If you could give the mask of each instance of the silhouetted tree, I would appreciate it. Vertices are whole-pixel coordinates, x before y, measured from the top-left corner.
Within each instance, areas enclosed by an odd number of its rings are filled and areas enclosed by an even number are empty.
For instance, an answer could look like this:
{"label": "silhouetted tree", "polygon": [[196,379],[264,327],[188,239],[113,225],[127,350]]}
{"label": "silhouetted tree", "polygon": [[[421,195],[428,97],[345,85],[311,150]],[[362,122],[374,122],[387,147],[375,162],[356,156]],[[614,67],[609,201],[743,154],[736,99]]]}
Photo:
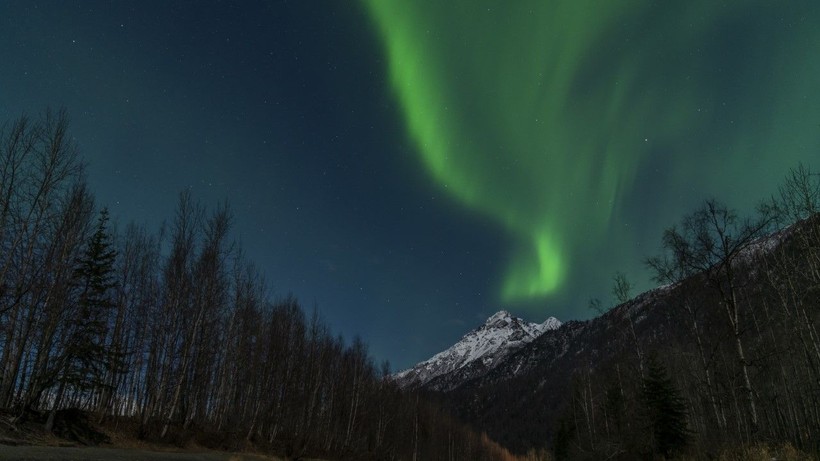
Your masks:
{"label": "silhouetted tree", "polygon": [[743,388],[752,432],[756,431],[758,423],[758,413],[752,381],[749,375],[749,363],[743,341],[742,315],[746,306],[740,294],[742,282],[737,272],[738,265],[749,252],[756,240],[762,236],[770,224],[770,218],[764,217],[755,220],[739,218],[736,212],[715,200],[707,200],[702,207],[682,220],[680,227],[675,226],[665,231],[662,241],[666,252],[663,256],[648,259],[648,265],[655,271],[657,280],[675,280],[680,281],[693,276],[705,276],[709,286],[716,291],[733,337],[736,357],[741,369]]}
{"label": "silhouetted tree", "polygon": [[59,386],[46,426],[47,430],[51,429],[56,411],[62,403],[66,387],[72,387],[79,392],[99,389],[105,385],[103,380],[107,373],[117,373],[122,371],[122,357],[118,354],[114,354],[108,339],[109,317],[114,306],[113,289],[117,286],[114,276],[114,266],[116,255],[107,227],[109,217],[107,209],[102,209],[96,227],[87,244],[83,256],[78,262],[74,274],[74,285],[78,291],[76,306],[68,320],[65,345],[60,361]]}
{"label": "silhouetted tree", "polygon": [[557,461],[561,461],[569,459],[570,451],[570,446],[575,434],[575,428],[571,421],[562,417],[559,421],[553,439],[553,452]]}
{"label": "silhouetted tree", "polygon": [[687,427],[687,415],[686,404],[672,381],[669,377],[663,364],[651,355],[647,361],[647,367],[646,374],[643,380],[643,398],[648,410],[648,418],[654,439],[654,444],[657,451],[667,457],[672,453],[685,447],[689,439]]}

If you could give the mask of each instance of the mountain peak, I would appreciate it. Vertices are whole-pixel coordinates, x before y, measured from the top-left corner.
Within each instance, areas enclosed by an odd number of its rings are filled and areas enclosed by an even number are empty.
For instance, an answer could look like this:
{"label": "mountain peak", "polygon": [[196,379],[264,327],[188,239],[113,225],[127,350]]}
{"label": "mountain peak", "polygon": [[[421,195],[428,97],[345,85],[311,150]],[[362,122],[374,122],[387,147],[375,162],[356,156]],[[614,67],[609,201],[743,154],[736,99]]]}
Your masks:
{"label": "mountain peak", "polygon": [[563,323],[554,317],[549,317],[542,323],[540,325],[542,331],[545,331],[559,328]]}
{"label": "mountain peak", "polygon": [[[461,340],[448,349],[417,365],[394,375],[394,379],[403,387],[423,386],[436,378],[447,375],[455,381],[476,377],[492,369],[505,358],[547,331],[561,327],[561,322],[551,316],[540,324],[530,323],[513,316],[507,310],[501,310],[489,317],[484,324],[464,335]],[[453,384],[446,384],[442,386],[450,386]]]}
{"label": "mountain peak", "polygon": [[488,321],[499,318],[511,317],[511,314],[506,310],[500,310],[487,319],[489,320]]}
{"label": "mountain peak", "polygon": [[490,325],[497,324],[501,323],[505,321],[509,321],[512,319],[512,315],[506,310],[502,310],[497,312],[488,318],[484,324],[489,326]]}

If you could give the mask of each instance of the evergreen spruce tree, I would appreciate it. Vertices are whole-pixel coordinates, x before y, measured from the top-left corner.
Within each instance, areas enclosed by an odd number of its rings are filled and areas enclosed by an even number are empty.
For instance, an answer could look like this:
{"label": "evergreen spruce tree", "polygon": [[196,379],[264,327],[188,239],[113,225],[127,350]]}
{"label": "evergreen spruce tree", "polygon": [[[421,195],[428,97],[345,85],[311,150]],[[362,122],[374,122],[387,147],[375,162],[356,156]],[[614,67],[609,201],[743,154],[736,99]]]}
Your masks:
{"label": "evergreen spruce tree", "polygon": [[672,453],[685,447],[689,438],[689,432],[687,428],[687,412],[685,403],[679,392],[670,378],[664,365],[654,356],[650,356],[647,362],[646,374],[643,380],[643,398],[648,411],[648,418],[654,438],[654,448],[660,453],[667,457]]}
{"label": "evergreen spruce tree", "polygon": [[114,275],[114,267],[116,252],[112,247],[112,242],[107,230],[108,214],[107,209],[102,209],[97,226],[75,271],[75,279],[80,290],[77,315],[73,326],[74,332],[71,344],[73,358],[75,362],[73,367],[74,384],[83,389],[89,389],[100,384],[107,368],[113,367],[109,355],[109,348],[106,341],[110,313],[114,307],[113,290],[116,286]]}
{"label": "evergreen spruce tree", "polygon": [[568,417],[565,415],[559,419],[558,426],[553,439],[553,452],[556,460],[560,461],[569,459],[570,453],[570,444],[575,434],[574,426]]}
{"label": "evergreen spruce tree", "polygon": [[73,275],[76,292],[76,303],[68,319],[64,351],[61,358],[61,369],[58,376],[59,386],[55,401],[46,424],[48,430],[52,430],[55,412],[61,404],[67,387],[71,387],[80,392],[99,390],[105,385],[104,379],[107,373],[121,372],[123,359],[119,355],[115,354],[107,338],[111,312],[115,305],[113,289],[117,286],[114,275],[114,266],[116,255],[107,227],[108,219],[108,209],[102,209],[96,228],[86,245],[82,258],[78,261]]}

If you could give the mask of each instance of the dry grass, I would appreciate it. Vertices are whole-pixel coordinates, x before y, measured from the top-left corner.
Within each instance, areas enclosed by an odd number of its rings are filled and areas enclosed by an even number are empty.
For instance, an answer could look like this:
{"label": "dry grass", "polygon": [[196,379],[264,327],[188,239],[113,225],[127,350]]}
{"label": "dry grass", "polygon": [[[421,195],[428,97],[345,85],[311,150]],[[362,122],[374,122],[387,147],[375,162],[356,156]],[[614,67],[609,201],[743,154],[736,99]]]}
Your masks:
{"label": "dry grass", "polygon": [[[718,461],[812,461],[818,458],[798,450],[789,443],[778,447],[773,447],[766,445],[757,445],[750,447],[741,447],[723,450],[715,459]],[[696,461],[704,458],[690,455],[684,455],[676,457],[672,461]]]}
{"label": "dry grass", "polygon": [[795,461],[811,461],[815,458],[798,450],[789,444],[783,446],[774,448],[765,445],[761,445],[722,452],[718,458],[719,461]]}

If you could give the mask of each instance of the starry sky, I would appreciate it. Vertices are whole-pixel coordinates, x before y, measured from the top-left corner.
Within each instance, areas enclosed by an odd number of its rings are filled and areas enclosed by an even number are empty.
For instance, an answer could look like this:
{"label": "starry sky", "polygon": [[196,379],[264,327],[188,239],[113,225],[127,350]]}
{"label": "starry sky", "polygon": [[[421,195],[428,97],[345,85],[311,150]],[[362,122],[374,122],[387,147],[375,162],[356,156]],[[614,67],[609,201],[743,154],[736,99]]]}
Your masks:
{"label": "starry sky", "polygon": [[641,261],[659,250],[661,232],[705,198],[716,197],[741,210],[752,210],[798,162],[820,170],[820,1],[547,1],[454,0],[266,1],[72,1],[0,0],[0,121],[65,106],[72,120],[72,132],[88,165],[88,180],[98,199],[121,224],[131,220],[157,227],[172,216],[179,191],[187,188],[206,205],[227,199],[235,212],[235,236],[265,274],[274,295],[296,294],[309,310],[315,305],[332,329],[348,338],[360,334],[377,360],[389,359],[395,370],[430,357],[502,307],[530,321],[581,319],[593,315],[586,305],[593,296],[609,304],[612,274],[622,270],[640,290],[653,286]]}

